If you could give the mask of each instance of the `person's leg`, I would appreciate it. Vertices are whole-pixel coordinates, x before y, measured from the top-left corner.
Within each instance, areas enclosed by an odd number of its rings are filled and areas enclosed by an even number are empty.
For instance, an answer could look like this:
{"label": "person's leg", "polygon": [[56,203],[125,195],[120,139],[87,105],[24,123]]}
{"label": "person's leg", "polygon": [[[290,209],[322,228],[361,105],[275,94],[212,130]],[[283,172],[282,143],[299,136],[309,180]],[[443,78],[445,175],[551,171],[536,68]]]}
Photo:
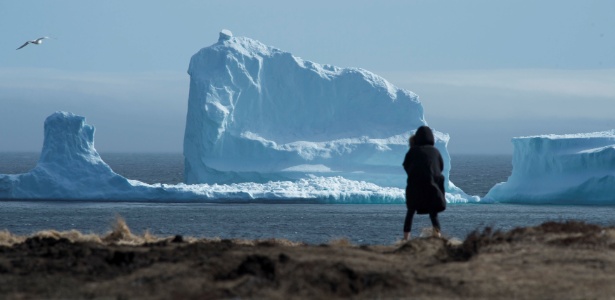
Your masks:
{"label": "person's leg", "polygon": [[408,240],[410,237],[412,223],[414,214],[415,214],[415,210],[413,208],[409,207],[408,206],[407,214],[405,219],[403,231],[404,231],[404,240]]}
{"label": "person's leg", "polygon": [[406,187],[405,192],[406,205],[407,209],[407,213],[404,224],[403,233],[403,239],[405,240],[409,240],[411,235],[411,229],[413,218],[415,211],[415,207],[411,204],[413,203],[410,199],[409,195],[410,191],[408,187]]}
{"label": "person's leg", "polygon": [[441,230],[439,221],[438,217],[437,212],[430,212],[429,215],[432,225],[433,229],[433,235],[437,237],[441,237]]}

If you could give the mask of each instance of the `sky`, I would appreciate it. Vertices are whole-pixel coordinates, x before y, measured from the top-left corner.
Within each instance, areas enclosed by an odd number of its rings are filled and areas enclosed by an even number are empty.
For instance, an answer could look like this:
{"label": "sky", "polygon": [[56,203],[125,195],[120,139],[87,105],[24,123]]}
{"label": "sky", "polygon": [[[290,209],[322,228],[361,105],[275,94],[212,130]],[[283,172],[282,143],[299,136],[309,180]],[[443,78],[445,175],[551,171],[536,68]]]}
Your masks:
{"label": "sky", "polygon": [[[615,129],[615,0],[488,0],[320,1],[247,1],[180,1],[0,0],[0,152],[15,151],[39,152],[42,148],[44,119],[55,111],[68,111],[86,117],[87,122],[96,127],[95,146],[99,152],[182,152],[189,83],[187,71],[190,58],[200,49],[215,43],[222,28],[231,30],[235,36],[250,37],[310,61],[342,67],[359,67],[380,75],[397,86],[418,93],[429,126],[450,135],[449,150],[450,154],[510,154],[513,150],[510,138],[529,135],[591,132]],[[24,42],[42,36],[50,36],[40,45],[30,45],[16,51]]]}

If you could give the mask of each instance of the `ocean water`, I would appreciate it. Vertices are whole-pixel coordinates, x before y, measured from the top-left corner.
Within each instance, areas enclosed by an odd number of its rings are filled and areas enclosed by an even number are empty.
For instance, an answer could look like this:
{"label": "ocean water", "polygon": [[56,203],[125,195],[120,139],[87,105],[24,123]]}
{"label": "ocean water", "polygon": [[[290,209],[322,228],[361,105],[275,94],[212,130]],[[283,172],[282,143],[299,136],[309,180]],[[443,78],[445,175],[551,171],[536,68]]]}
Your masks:
{"label": "ocean water", "polygon": [[[362,205],[348,204],[338,205],[316,204],[219,204],[173,203],[66,202],[50,201],[1,201],[0,206],[0,228],[16,234],[30,234],[45,229],[66,230],[75,229],[85,233],[102,234],[109,231],[117,215],[123,217],[134,234],[143,234],[146,230],[155,235],[166,236],[180,234],[184,236],[256,239],[281,238],[315,244],[324,243],[336,239],[345,238],[356,244],[390,244],[401,238],[406,209],[404,205]],[[615,207],[489,204],[459,204],[449,206],[440,216],[444,236],[462,239],[473,231],[491,227],[497,230],[509,230],[515,227],[537,225],[546,221],[578,220],[606,226],[615,226]],[[469,194],[483,196],[495,184],[506,180],[512,169],[510,155],[452,155],[451,180]],[[183,180],[183,158],[181,154],[101,154],[103,159],[118,173],[126,177],[150,183],[177,183]],[[0,153],[0,174],[16,174],[26,172],[36,164],[38,153]],[[414,217],[413,236],[418,236],[423,229],[431,227],[427,216],[419,215]]]}

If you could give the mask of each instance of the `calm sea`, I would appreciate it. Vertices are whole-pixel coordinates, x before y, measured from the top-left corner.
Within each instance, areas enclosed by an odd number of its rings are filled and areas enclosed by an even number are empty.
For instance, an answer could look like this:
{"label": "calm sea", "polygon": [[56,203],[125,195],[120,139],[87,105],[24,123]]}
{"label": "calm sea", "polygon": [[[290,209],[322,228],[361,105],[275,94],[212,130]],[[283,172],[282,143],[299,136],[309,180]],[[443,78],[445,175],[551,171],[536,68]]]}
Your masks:
{"label": "calm sea", "polygon": [[[123,217],[134,233],[140,234],[147,230],[154,235],[165,236],[178,234],[199,237],[242,238],[280,238],[311,243],[324,243],[333,239],[346,238],[357,244],[389,244],[399,240],[406,210],[404,205],[378,205],[274,204],[119,203],[115,202],[106,203],[41,201],[26,202],[0,201],[0,230],[5,229],[17,234],[28,234],[47,229],[65,230],[76,229],[86,233],[103,233],[108,232],[117,215]],[[615,226],[615,207],[487,204],[461,204],[449,206],[440,216],[444,235],[462,239],[471,231],[489,226],[496,229],[508,230],[518,226],[536,225],[549,220],[579,220],[606,226]],[[468,194],[484,196],[493,185],[506,180],[512,169],[510,155],[452,155],[451,180]],[[183,156],[179,154],[114,154],[100,154],[114,171],[128,178],[150,183],[180,183],[183,178]],[[38,159],[38,153],[0,153],[0,174],[14,174],[23,173],[34,167]],[[419,235],[421,230],[430,226],[428,217],[421,215],[415,217],[413,236]]]}

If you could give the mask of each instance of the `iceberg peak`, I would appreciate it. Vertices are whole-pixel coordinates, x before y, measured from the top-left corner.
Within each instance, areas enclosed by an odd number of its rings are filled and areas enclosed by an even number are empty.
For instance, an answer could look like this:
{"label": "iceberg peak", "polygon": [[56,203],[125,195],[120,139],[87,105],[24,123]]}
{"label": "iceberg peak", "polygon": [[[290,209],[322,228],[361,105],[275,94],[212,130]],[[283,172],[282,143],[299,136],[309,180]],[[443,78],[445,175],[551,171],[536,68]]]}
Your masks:
{"label": "iceberg peak", "polygon": [[44,133],[43,151],[41,152],[40,163],[50,163],[59,161],[72,165],[85,162],[103,162],[94,147],[94,136],[95,128],[91,125],[85,124],[85,118],[69,112],[58,111],[46,118],[44,125]]}
{"label": "iceberg peak", "polygon": [[226,29],[223,29],[219,34],[219,39],[218,41],[220,42],[224,41],[229,40],[231,39],[233,35],[231,31]]}

